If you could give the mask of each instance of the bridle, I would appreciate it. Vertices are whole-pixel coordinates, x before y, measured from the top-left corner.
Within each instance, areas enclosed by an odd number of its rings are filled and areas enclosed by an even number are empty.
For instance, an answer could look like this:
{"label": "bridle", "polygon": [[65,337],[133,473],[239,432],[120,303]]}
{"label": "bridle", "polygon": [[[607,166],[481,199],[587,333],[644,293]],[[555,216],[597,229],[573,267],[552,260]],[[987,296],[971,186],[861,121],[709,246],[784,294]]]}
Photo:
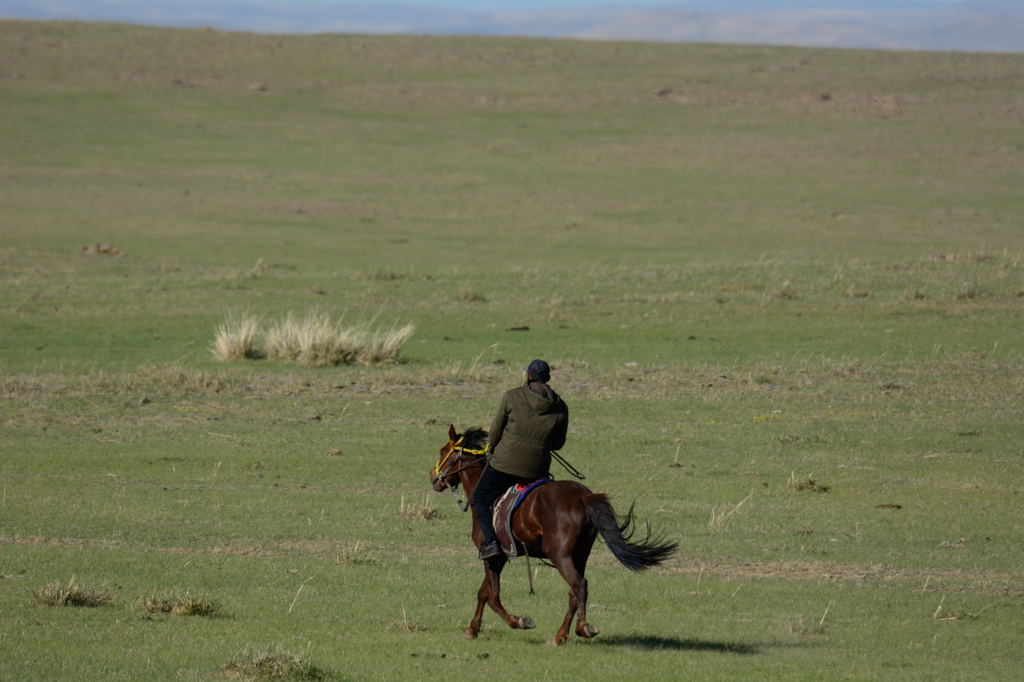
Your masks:
{"label": "bridle", "polygon": [[[446,447],[446,451],[439,459],[433,470],[434,477],[433,482],[442,481],[455,499],[460,509],[464,512],[468,510],[468,503],[459,499],[457,491],[460,482],[450,485],[445,481],[449,476],[456,475],[467,469],[485,466],[480,460],[487,454],[487,446],[480,449],[468,449],[463,446],[464,437],[460,436],[457,441],[450,441]],[[462,464],[454,470],[448,470],[453,466],[462,462],[464,455],[474,455],[474,459],[468,463]],[[457,452],[458,454],[453,460],[452,455]]]}

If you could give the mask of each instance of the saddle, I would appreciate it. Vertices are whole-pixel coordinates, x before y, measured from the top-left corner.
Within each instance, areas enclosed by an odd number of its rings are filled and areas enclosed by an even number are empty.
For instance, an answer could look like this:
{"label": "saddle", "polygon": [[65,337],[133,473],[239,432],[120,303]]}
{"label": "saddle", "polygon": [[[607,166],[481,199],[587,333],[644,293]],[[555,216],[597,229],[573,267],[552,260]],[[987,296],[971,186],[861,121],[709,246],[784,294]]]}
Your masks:
{"label": "saddle", "polygon": [[551,481],[547,476],[533,481],[522,481],[511,487],[498,499],[493,508],[493,521],[496,534],[502,550],[509,560],[518,557],[517,540],[511,529],[512,515],[528,494],[538,487]]}

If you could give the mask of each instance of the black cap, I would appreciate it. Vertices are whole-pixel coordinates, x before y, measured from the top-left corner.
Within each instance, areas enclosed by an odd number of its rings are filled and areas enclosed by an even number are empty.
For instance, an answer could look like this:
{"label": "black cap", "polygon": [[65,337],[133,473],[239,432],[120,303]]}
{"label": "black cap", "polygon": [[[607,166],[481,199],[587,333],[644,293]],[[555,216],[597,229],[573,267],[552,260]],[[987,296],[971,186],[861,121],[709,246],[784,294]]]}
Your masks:
{"label": "black cap", "polygon": [[550,377],[550,367],[546,361],[538,359],[534,359],[526,368],[526,373],[533,379],[543,382],[549,381]]}

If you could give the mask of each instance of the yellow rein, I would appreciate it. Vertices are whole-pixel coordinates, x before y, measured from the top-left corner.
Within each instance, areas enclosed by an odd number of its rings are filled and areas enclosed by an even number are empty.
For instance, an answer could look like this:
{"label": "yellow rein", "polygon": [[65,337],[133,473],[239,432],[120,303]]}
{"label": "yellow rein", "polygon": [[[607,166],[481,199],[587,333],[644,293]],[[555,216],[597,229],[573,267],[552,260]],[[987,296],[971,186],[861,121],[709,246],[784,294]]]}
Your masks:
{"label": "yellow rein", "polygon": [[439,477],[443,468],[444,468],[454,452],[458,449],[462,453],[476,455],[485,455],[487,451],[487,447],[477,450],[462,448],[461,443],[465,440],[461,436],[458,441],[452,443],[448,453],[442,457],[434,468],[434,473],[435,477]]}

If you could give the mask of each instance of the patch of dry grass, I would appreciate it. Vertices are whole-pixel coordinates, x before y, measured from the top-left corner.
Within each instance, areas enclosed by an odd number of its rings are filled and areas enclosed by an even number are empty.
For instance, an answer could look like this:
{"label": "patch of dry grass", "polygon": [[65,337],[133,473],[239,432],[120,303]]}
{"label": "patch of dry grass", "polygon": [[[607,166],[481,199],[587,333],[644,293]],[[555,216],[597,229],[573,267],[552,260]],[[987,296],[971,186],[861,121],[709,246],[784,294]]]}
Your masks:
{"label": "patch of dry grass", "polygon": [[716,506],[712,510],[708,525],[709,529],[713,531],[722,531],[752,497],[752,493],[732,507],[720,507]]}
{"label": "patch of dry grass", "polygon": [[187,591],[183,593],[169,592],[160,593],[156,592],[138,598],[137,607],[150,613],[162,613],[174,615],[181,615],[207,617],[213,617],[220,614],[222,607],[218,601],[211,599],[194,595]]}
{"label": "patch of dry grass", "polygon": [[971,612],[961,609],[962,610],[951,611],[944,608],[946,596],[944,594],[932,615],[932,620],[945,621],[953,621],[976,620],[980,617],[980,613],[989,607],[987,607],[975,612]]}
{"label": "patch of dry grass", "polygon": [[476,291],[469,289],[463,289],[457,293],[455,300],[466,303],[485,303],[489,300],[485,296]]}
{"label": "patch of dry grass", "polygon": [[263,350],[257,349],[257,340],[262,334],[254,317],[230,318],[218,330],[214,343],[214,356],[221,361],[265,357],[276,360],[316,367],[332,365],[366,365],[398,362],[400,350],[415,331],[413,324],[397,325],[377,332],[368,323],[349,327],[323,313],[312,313],[300,319],[290,312],[285,318],[269,326],[263,335]]}
{"label": "patch of dry grass", "polygon": [[249,646],[220,668],[220,673],[231,679],[272,680],[323,680],[332,677],[329,672],[317,666],[303,657],[289,652],[278,645],[270,649],[259,649]]}
{"label": "patch of dry grass", "polygon": [[789,489],[798,492],[802,492],[829,493],[832,487],[818,483],[811,475],[801,478],[795,477],[795,472],[791,472],[790,478],[788,482]]}
{"label": "patch of dry grass", "polygon": [[819,636],[825,634],[824,623],[811,621],[806,620],[803,615],[799,615],[793,618],[785,620],[780,626],[780,632],[788,638],[802,638],[810,636]]}
{"label": "patch of dry grass", "polygon": [[66,583],[54,581],[32,592],[33,602],[40,606],[61,607],[69,606],[80,607],[96,607],[108,604],[113,600],[113,595],[108,590],[79,583],[76,577],[72,576]]}
{"label": "patch of dry grass", "polygon": [[268,271],[268,267],[262,258],[259,258],[253,267],[247,270],[240,272],[238,278],[259,279],[266,275]]}
{"label": "patch of dry grass", "polygon": [[383,362],[397,362],[399,358],[399,351],[406,341],[411,337],[415,330],[415,326],[410,323],[400,327],[394,326],[383,332],[373,333],[368,331],[364,332],[364,340],[362,344],[363,349],[358,357],[361,364],[375,364]]}
{"label": "patch of dry grass", "polygon": [[402,619],[391,624],[396,631],[409,634],[426,631],[426,627],[409,619],[404,605],[401,610],[402,614]]}
{"label": "patch of dry grass", "polygon": [[326,315],[310,314],[300,321],[290,312],[283,320],[271,325],[267,331],[265,344],[267,356],[271,359],[313,365],[339,364],[346,363],[344,347],[337,337],[336,326]]}
{"label": "patch of dry grass", "polygon": [[259,323],[257,318],[250,314],[243,313],[238,315],[231,315],[217,328],[211,350],[215,358],[222,361],[226,361],[258,358],[262,355],[256,346],[259,330]]}
{"label": "patch of dry grass", "polygon": [[291,361],[307,366],[346,365],[361,364],[365,365],[398,361],[400,347],[411,337],[415,327],[410,324],[400,327],[394,326],[382,332],[374,332],[366,325],[345,328],[340,321],[334,322],[327,314],[310,314],[300,321],[290,314],[282,321],[268,330],[266,343],[268,358]]}
{"label": "patch of dry grass", "polygon": [[358,540],[352,544],[344,546],[338,552],[336,561],[340,564],[357,565],[370,564],[375,563],[378,559],[377,554],[364,543]]}
{"label": "patch of dry grass", "polygon": [[399,515],[403,518],[413,520],[433,520],[439,517],[440,513],[431,501],[429,495],[425,495],[422,503],[412,502],[408,502],[402,496],[399,507]]}

